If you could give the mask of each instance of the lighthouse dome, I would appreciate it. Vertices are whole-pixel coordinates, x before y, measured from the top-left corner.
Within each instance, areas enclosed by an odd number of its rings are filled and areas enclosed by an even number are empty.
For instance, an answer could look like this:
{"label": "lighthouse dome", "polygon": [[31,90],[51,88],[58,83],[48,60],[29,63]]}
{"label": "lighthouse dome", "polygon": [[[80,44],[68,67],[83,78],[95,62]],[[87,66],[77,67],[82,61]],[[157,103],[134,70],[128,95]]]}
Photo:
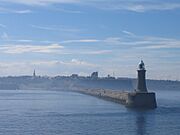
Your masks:
{"label": "lighthouse dome", "polygon": [[138,66],[138,69],[141,70],[145,70],[145,65],[143,61],[142,59]]}

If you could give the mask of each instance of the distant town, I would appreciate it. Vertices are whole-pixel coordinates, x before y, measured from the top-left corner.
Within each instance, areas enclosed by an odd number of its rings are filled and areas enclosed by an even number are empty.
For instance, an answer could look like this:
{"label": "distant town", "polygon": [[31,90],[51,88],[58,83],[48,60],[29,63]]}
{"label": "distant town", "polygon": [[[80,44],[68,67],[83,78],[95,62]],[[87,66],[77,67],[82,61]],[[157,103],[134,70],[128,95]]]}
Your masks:
{"label": "distant town", "polygon": [[[104,89],[119,90],[123,90],[121,91],[127,90],[131,90],[135,88],[136,86],[136,78],[130,78],[116,77],[108,75],[106,76],[108,77],[99,77],[99,73],[97,71],[92,73],[88,76],[80,76],[77,74],[73,74],[69,76],[57,76],[53,77],[45,76],[41,76],[37,75],[35,69],[33,73],[33,74],[29,76],[16,76],[0,77],[0,89],[3,90],[19,90],[23,89],[24,90],[29,89],[33,90],[37,89],[50,90],[68,90],[82,88]],[[149,89],[152,90],[179,90],[180,88],[180,83],[179,81],[159,80],[147,80],[147,84]]]}

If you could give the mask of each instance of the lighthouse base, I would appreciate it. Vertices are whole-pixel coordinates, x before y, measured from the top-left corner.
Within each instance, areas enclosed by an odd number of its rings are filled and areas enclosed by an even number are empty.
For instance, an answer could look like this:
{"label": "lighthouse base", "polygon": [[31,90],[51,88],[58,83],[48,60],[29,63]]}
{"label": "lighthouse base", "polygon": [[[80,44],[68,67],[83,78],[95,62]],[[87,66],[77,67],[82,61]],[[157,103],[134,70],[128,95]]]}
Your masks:
{"label": "lighthouse base", "polygon": [[157,106],[155,93],[153,92],[147,93],[149,92],[142,93],[144,92],[131,92],[133,93],[128,93],[128,97],[126,101],[126,106],[128,107],[143,108],[150,108],[150,109],[158,107]]}

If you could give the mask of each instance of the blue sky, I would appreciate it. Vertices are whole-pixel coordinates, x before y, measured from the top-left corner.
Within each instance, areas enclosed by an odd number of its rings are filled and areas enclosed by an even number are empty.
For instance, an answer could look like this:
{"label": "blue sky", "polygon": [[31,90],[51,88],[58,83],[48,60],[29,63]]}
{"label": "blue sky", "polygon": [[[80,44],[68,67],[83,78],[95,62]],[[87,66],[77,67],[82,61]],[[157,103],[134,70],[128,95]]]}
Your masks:
{"label": "blue sky", "polygon": [[180,1],[178,0],[118,0],[0,0],[0,76],[17,75],[30,75],[35,68],[38,75],[69,75],[73,73],[77,73],[83,75],[88,75],[94,71],[98,71],[102,77],[108,74],[123,77],[136,77],[136,70],[139,62],[142,58],[146,65],[147,71],[147,78],[158,79],[165,79],[180,80],[180,31]]}

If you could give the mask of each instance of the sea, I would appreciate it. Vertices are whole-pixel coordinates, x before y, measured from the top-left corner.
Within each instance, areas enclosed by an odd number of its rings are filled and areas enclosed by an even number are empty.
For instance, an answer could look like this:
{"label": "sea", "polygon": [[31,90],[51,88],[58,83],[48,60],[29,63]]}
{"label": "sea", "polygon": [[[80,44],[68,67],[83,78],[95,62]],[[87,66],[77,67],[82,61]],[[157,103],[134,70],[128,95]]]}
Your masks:
{"label": "sea", "polygon": [[120,104],[115,103],[107,101],[90,96],[77,93],[69,92],[45,90],[0,90],[0,135],[180,135],[180,91],[156,91],[157,102],[158,106],[157,109],[151,110],[130,109]]}

